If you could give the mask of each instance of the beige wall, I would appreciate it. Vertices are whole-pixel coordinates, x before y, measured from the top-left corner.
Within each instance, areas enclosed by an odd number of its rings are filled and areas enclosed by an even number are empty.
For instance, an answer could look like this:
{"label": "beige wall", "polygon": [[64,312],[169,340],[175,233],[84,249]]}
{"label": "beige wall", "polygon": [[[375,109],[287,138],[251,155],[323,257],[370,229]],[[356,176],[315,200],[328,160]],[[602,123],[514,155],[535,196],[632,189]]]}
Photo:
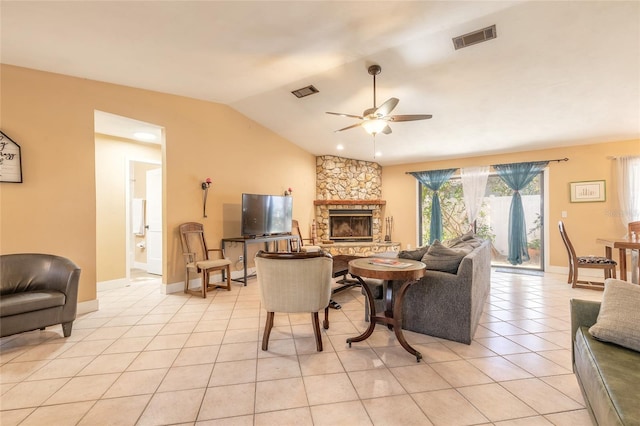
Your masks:
{"label": "beige wall", "polygon": [[[307,229],[312,218],[315,195],[315,157],[226,106],[192,99],[10,66],[2,65],[0,69],[0,128],[22,147],[23,184],[0,184],[0,253],[45,252],[69,257],[82,268],[79,301],[96,299],[97,261],[96,184],[94,110],[104,111],[156,124],[165,127],[166,143],[162,148],[164,192],[165,250],[163,272],[163,283],[177,283],[183,280],[183,262],[176,229],[180,223],[193,220],[203,222],[210,245],[218,245],[222,237],[238,236],[240,232],[240,205],[242,192],[280,194],[290,185],[294,190],[294,217],[299,220],[302,229]],[[550,163],[549,226],[551,230],[550,265],[566,266],[565,254],[554,226],[562,210],[568,211],[567,226],[576,247],[584,254],[603,252],[594,240],[601,235],[623,235],[625,231],[617,216],[619,209],[614,187],[613,161],[606,157],[640,153],[639,140],[387,167],[383,169],[383,198],[387,200],[386,214],[394,217],[394,240],[416,245],[416,182],[404,172],[409,171],[570,157],[569,163]],[[604,178],[607,182],[607,201],[603,203],[571,204],[568,197],[568,182]],[[199,184],[207,177],[212,177],[206,218],[202,218],[202,191]],[[240,247],[234,247],[227,253],[234,261],[240,252]]]}
{"label": "beige wall", "polygon": [[[45,252],[69,257],[82,268],[79,302],[96,299],[97,257],[94,109],[156,124],[165,128],[166,144],[162,149],[164,194],[165,250],[163,269],[163,283],[175,283],[183,281],[183,261],[176,228],[180,223],[193,220],[203,222],[211,245],[218,245],[225,232],[239,233],[239,208],[242,192],[280,194],[289,186],[294,187],[294,215],[306,229],[312,217],[315,194],[315,157],[230,108],[219,104],[11,66],[2,65],[0,71],[1,101],[0,128],[22,147],[24,184],[0,184],[0,253]],[[208,218],[202,218],[202,192],[200,184],[207,176],[214,180],[209,193]]]}
{"label": "beige wall", "polygon": [[[405,173],[409,171],[432,170],[456,167],[464,167],[516,162],[569,158],[568,162],[550,162],[549,167],[549,215],[546,219],[546,225],[549,230],[550,253],[547,253],[550,266],[567,267],[567,255],[557,230],[557,223],[561,218],[561,211],[567,211],[567,218],[563,219],[573,244],[580,255],[603,254],[605,249],[596,243],[597,237],[608,236],[621,237],[627,233],[618,216],[620,211],[616,189],[616,181],[613,156],[640,155],[640,140],[624,141],[508,154],[463,158],[443,161],[409,164],[383,168],[383,198],[387,200],[386,214],[394,217],[395,241],[401,241],[404,249],[408,243],[415,247],[417,240],[417,182],[414,177]],[[594,203],[569,203],[569,182],[585,180],[606,180],[606,202]]]}

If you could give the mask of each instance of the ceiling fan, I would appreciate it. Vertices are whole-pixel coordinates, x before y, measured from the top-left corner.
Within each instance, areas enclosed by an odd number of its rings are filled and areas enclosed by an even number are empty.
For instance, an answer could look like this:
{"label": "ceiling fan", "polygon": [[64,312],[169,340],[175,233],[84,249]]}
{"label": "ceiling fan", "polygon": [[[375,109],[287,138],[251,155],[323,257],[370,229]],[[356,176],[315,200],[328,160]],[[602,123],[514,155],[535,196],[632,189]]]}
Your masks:
{"label": "ceiling fan", "polygon": [[373,107],[367,109],[360,115],[331,112],[325,112],[329,114],[352,118],[356,118],[362,121],[355,124],[336,130],[336,132],[342,131],[358,127],[362,127],[370,134],[374,136],[379,133],[390,134],[392,131],[388,123],[391,122],[412,121],[429,119],[433,116],[429,114],[395,115],[390,115],[391,112],[397,105],[400,99],[392,97],[378,107],[376,105],[376,75],[381,74],[381,67],[378,65],[371,65],[368,69],[368,73],[373,76]]}

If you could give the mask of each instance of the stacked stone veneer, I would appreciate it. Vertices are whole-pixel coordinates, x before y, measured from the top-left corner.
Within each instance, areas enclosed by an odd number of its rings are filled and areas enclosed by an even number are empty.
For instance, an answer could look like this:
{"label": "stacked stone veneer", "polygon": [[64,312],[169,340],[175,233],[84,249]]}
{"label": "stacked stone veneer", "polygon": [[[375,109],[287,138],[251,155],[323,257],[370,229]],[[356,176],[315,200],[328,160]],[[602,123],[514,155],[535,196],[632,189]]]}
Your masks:
{"label": "stacked stone veneer", "polygon": [[382,225],[384,201],[380,200],[381,194],[381,178],[382,168],[378,163],[349,159],[333,156],[319,156],[316,160],[316,199],[315,206],[316,230],[319,241],[328,240],[329,236],[329,209],[353,210],[358,209],[365,209],[372,210],[372,230],[374,242],[379,242],[384,240]]}

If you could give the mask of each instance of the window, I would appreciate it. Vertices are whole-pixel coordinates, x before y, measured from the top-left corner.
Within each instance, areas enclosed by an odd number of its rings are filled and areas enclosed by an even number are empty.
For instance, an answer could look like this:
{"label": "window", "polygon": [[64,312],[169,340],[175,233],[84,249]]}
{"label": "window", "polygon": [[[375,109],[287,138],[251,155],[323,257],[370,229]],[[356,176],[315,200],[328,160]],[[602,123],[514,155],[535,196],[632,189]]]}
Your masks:
{"label": "window", "polygon": [[[543,259],[543,211],[543,173],[539,173],[525,189],[520,192],[524,206],[527,229],[527,236],[530,260],[518,266],[513,266],[506,260],[508,255],[508,231],[509,213],[513,192],[495,173],[489,176],[486,189],[484,201],[476,222],[476,232],[481,238],[492,240],[492,265],[513,268],[521,268],[542,270],[544,264]],[[439,192],[442,212],[443,232],[443,240],[454,238],[468,231],[470,227],[465,210],[463,198],[462,182],[459,177],[453,177],[441,187]],[[420,183],[419,188],[420,201],[419,206],[419,225],[420,245],[428,244],[429,239],[429,223],[431,212],[431,201],[432,191]]]}

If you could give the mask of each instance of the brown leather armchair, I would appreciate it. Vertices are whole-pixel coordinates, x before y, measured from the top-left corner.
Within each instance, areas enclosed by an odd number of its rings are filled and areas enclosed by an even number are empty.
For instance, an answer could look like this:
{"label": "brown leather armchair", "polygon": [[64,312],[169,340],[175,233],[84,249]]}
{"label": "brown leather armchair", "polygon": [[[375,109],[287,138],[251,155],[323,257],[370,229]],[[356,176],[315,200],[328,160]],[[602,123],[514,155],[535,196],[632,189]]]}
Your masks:
{"label": "brown leather armchair", "polygon": [[0,337],[38,329],[44,330],[48,326],[61,324],[65,338],[70,336],[77,309],[77,295],[81,269],[70,260],[63,257],[47,254],[26,253],[22,254],[0,255]]}

